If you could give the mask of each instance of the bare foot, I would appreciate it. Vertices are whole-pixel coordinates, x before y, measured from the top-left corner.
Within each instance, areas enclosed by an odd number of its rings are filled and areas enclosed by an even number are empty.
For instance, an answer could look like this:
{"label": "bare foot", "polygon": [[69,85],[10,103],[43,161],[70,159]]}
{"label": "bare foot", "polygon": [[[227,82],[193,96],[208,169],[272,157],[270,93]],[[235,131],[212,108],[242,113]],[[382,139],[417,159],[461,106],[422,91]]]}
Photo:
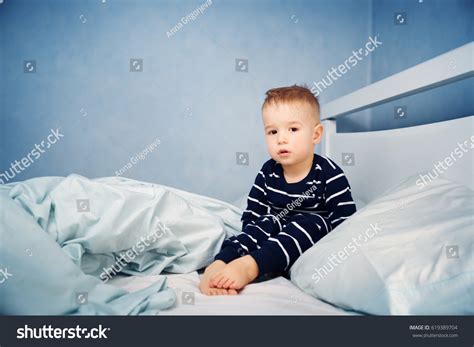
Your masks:
{"label": "bare foot", "polygon": [[212,287],[229,289],[230,290],[234,289],[239,290],[258,277],[259,271],[258,266],[253,257],[247,254],[246,256],[236,259],[229,263],[223,268],[211,276],[210,285]]}
{"label": "bare foot", "polygon": [[208,295],[212,296],[217,295],[235,295],[239,293],[234,289],[215,288],[211,288],[209,284],[211,277],[226,266],[228,265],[220,260],[216,260],[210,265],[206,268],[200,282],[199,287],[202,293]]}

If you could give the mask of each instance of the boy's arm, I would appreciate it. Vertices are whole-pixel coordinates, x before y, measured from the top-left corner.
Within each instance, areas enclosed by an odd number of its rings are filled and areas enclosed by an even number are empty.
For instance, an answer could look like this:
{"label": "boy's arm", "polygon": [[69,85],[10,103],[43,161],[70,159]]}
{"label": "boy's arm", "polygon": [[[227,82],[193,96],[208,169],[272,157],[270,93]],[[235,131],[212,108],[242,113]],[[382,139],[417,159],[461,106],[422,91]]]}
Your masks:
{"label": "boy's arm", "polygon": [[253,185],[249,193],[247,200],[247,208],[243,212],[241,219],[242,223],[242,229],[244,229],[247,224],[256,221],[260,216],[265,215],[270,213],[270,206],[267,200],[267,191],[265,181],[265,176],[263,166],[256,177]]}
{"label": "boy's arm", "polygon": [[[342,169],[333,163],[332,170],[326,170],[326,178],[324,195],[326,208],[329,212],[327,219],[329,223],[328,228],[328,232],[334,229],[346,219],[356,212],[356,206],[351,194],[351,187]],[[327,160],[331,163],[330,159]]]}
{"label": "boy's arm", "polygon": [[[247,207],[243,212],[241,219],[242,223],[242,230],[244,230],[245,226],[256,221],[261,216],[270,213],[270,208],[266,196],[265,173],[264,175],[263,166],[256,177],[247,199]],[[227,263],[250,252],[258,247],[254,238],[249,236],[242,232],[240,235],[233,236],[223,242],[221,251],[215,256],[214,260],[221,260]]]}
{"label": "boy's arm", "polygon": [[356,211],[355,203],[352,198],[349,183],[342,170],[335,164],[325,171],[326,175],[324,193],[324,199],[327,211],[329,211],[328,216],[323,216],[319,214],[305,215],[297,215],[291,218],[290,222],[285,225],[282,231],[262,244],[260,249],[252,251],[250,254],[256,262],[259,269],[260,274],[283,271],[291,267],[298,257],[341,223]]}

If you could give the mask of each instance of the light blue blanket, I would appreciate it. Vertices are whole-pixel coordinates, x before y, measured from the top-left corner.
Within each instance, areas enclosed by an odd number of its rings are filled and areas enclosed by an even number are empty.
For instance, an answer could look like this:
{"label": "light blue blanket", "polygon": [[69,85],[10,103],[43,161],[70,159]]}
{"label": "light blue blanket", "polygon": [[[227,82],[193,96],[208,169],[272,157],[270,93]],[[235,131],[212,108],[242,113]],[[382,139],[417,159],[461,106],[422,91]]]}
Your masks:
{"label": "light blue blanket", "polygon": [[65,177],[44,177],[0,186],[0,313],[7,314],[154,314],[175,304],[176,297],[172,290],[168,289],[164,280],[133,294],[104,283],[117,273],[137,274],[182,273],[191,272],[208,265],[219,250],[224,239],[238,233],[241,227],[240,217],[242,211],[233,205],[207,197],[160,185],[141,182],[119,177],[110,177],[90,180],[78,175]]}

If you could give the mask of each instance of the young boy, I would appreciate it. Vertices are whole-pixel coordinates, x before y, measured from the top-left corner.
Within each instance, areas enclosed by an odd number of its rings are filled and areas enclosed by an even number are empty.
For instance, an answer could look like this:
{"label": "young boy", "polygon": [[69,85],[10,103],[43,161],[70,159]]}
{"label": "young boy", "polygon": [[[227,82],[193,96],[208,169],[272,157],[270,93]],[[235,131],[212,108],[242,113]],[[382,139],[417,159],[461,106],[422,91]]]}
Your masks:
{"label": "young boy", "polygon": [[300,255],[333,230],[357,210],[351,195],[350,185],[342,170],[331,159],[314,154],[314,145],[321,141],[323,130],[320,120],[318,100],[307,87],[294,86],[272,89],[267,91],[262,110],[266,141],[271,159],[266,162],[258,173],[247,200],[247,208],[243,213],[241,220],[243,222],[242,233],[224,241],[221,251],[215,257],[215,261],[207,267],[201,279],[200,288],[202,292],[208,295],[234,294],[259,276],[286,272]]}

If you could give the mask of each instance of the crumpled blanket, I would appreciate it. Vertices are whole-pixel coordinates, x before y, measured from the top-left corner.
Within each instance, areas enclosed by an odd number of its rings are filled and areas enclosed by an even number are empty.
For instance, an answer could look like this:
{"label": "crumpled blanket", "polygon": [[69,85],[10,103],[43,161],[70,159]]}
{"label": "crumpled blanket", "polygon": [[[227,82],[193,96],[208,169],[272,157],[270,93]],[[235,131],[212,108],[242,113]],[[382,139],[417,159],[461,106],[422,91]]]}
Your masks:
{"label": "crumpled blanket", "polygon": [[238,233],[241,227],[240,217],[242,210],[222,201],[161,185],[142,182],[120,177],[90,179],[77,175],[65,177],[43,177],[0,186],[0,313],[9,314],[154,314],[160,310],[173,306],[176,298],[172,290],[168,289],[164,280],[133,294],[107,284],[108,280],[118,273],[133,274],[188,273],[208,265],[219,250],[224,239]]}

